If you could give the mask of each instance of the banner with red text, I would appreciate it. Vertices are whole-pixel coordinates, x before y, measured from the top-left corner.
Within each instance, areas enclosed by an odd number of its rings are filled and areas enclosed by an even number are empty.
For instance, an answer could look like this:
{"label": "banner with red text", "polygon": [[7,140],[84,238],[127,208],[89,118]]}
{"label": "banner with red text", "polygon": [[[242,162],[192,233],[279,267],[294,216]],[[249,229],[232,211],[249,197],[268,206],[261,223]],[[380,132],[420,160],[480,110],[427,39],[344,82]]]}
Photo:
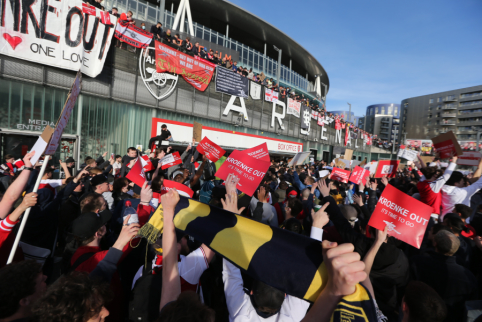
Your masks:
{"label": "banner with red text", "polygon": [[181,75],[184,79],[184,80],[200,91],[205,91],[210,82],[216,66],[215,65],[204,60],[197,60],[192,57],[174,49],[155,40],[156,66],[156,72],[161,73],[167,72]]}
{"label": "banner with red text", "polygon": [[150,160],[148,155],[143,155],[140,160],[142,164],[143,168],[144,171],[147,172],[155,169],[155,167]]}
{"label": "banner with red text", "polygon": [[173,181],[167,180],[163,180],[163,182],[161,192],[161,196],[166,193],[173,188],[177,190],[180,195],[187,197],[192,198],[194,191],[184,184]]}
{"label": "banner with red text", "polygon": [[432,207],[425,204],[411,197],[392,186],[388,184],[379,199],[375,209],[369,221],[368,225],[377,229],[382,230],[388,225],[388,234],[419,249],[421,245],[426,228],[432,212]]}
{"label": "banner with red text", "polygon": [[381,178],[385,176],[389,178],[395,177],[397,172],[400,161],[401,160],[382,160],[378,161],[378,166],[374,177],[377,178]]}
{"label": "banner with red text", "polygon": [[142,161],[141,163],[140,158],[138,158],[134,165],[132,167],[128,174],[126,176],[127,179],[131,180],[135,184],[141,188],[146,180],[145,173],[142,166]]}
{"label": "banner with red text", "polygon": [[285,113],[292,115],[293,115],[298,118],[300,118],[301,104],[301,102],[297,102],[297,101],[290,98],[288,98],[287,112]]}
{"label": "banner with red text", "polygon": [[179,152],[175,152],[171,154],[169,154],[164,157],[159,161],[161,164],[161,169],[163,170],[168,168],[182,163],[181,156],[180,158]]}
{"label": "banner with red text", "polygon": [[116,24],[117,18],[110,14],[108,20],[102,11],[96,8],[90,9],[91,14],[82,14],[83,4],[82,0],[56,1],[36,1],[18,0],[16,1],[1,1],[0,8],[0,54],[49,66],[81,72],[91,77],[95,77],[101,73],[104,65],[105,59],[109,50],[114,29],[112,24]]}
{"label": "banner with red text", "polygon": [[354,183],[356,184],[360,184],[362,181],[365,182],[365,177],[368,176],[369,176],[369,171],[359,166],[356,166],[353,170],[349,179],[349,181]]}
{"label": "banner with red text", "polygon": [[205,155],[210,161],[214,162],[218,161],[220,157],[224,155],[226,151],[210,140],[206,137],[204,137],[201,141],[196,148],[199,153]]}
{"label": "banner with red text", "polygon": [[240,180],[236,188],[250,196],[252,196],[261,182],[267,171],[270,165],[270,162],[259,160],[261,159],[256,159],[244,153],[244,151],[234,150],[221,166],[215,175],[225,181],[230,173],[237,175],[240,179]]}
{"label": "banner with red text", "polygon": [[479,162],[480,162],[482,155],[480,152],[463,152],[462,156],[458,156],[457,163],[459,165],[478,166]]}
{"label": "banner with red text", "polygon": [[350,171],[337,168],[333,168],[330,177],[330,179],[345,183],[348,183],[348,180],[350,176]]}
{"label": "banner with red text", "polygon": [[260,159],[264,161],[270,162],[270,159],[267,145],[268,144],[264,143],[262,144],[249,149],[244,150],[243,152],[252,157],[256,159]]}
{"label": "banner with red text", "polygon": [[450,158],[451,156],[455,156],[462,155],[463,151],[460,146],[453,132],[449,130],[449,132],[441,134],[436,137],[432,138],[432,141],[435,148],[441,159]]}
{"label": "banner with red text", "polygon": [[120,20],[116,27],[114,36],[118,39],[127,44],[137,48],[144,48],[148,47],[152,40],[153,34],[146,31],[134,25],[128,23],[128,21]]}

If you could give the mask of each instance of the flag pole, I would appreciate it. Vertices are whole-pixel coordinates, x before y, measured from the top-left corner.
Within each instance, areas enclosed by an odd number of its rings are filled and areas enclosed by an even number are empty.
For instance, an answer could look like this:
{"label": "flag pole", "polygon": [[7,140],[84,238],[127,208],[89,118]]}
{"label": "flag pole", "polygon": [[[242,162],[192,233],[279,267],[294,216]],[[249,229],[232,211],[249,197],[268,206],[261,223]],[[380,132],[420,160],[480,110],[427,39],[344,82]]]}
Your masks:
{"label": "flag pole", "polygon": [[[17,248],[24,229],[30,213],[31,209],[31,207],[25,211],[25,212],[21,223],[18,232],[8,259],[6,264],[10,264],[12,262]],[[38,177],[37,178],[33,191],[33,192],[37,192],[40,184],[40,182],[43,176],[49,160],[50,159],[50,155],[46,155],[44,160]],[[25,171],[27,170],[22,170]]]}

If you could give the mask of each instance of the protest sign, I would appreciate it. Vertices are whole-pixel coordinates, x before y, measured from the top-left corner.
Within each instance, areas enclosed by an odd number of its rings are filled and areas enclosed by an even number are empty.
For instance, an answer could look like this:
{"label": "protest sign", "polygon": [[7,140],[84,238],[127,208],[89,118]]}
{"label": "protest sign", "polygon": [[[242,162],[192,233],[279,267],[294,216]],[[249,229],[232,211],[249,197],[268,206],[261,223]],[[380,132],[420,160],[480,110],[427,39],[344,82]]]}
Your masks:
{"label": "protest sign", "polygon": [[181,164],[182,162],[179,152],[175,152],[171,154],[169,154],[167,155],[160,160],[159,163],[161,163],[161,169],[163,170],[175,165]]}
{"label": "protest sign", "polygon": [[308,152],[299,152],[289,161],[288,166],[298,165],[302,165],[303,163],[306,159],[311,153],[311,151],[306,151]]}
{"label": "protest sign", "polygon": [[218,161],[220,157],[224,155],[226,151],[210,140],[206,137],[205,136],[196,148],[199,153],[205,155],[210,161],[214,162]]}
{"label": "protest sign", "polygon": [[300,116],[301,102],[297,102],[297,101],[290,98],[288,98],[287,113],[288,114],[293,115],[298,118],[300,118]]}
{"label": "protest sign", "polygon": [[252,196],[264,177],[270,165],[270,162],[259,160],[248,155],[241,151],[234,150],[231,154],[225,161],[215,175],[223,180],[226,180],[228,175],[232,173],[238,176],[240,180],[237,186],[239,190],[250,196]]}
{"label": "protest sign", "polygon": [[378,160],[378,165],[377,169],[375,173],[375,178],[381,178],[385,176],[389,178],[395,177],[396,175],[400,160],[380,160],[379,162]]}
{"label": "protest sign", "polygon": [[367,162],[367,158],[366,158],[362,161],[361,162],[359,165],[360,167],[364,167]]}
{"label": "protest sign", "polygon": [[153,37],[153,34],[134,25],[129,23],[127,20],[123,20],[119,19],[119,23],[116,26],[114,37],[118,39],[127,44],[137,48],[147,48],[151,42]]}
{"label": "protest sign", "polygon": [[336,158],[335,161],[335,166],[342,169],[348,168],[349,170],[350,166],[350,161],[348,160]]}
{"label": "protest sign", "polygon": [[145,173],[143,169],[142,162],[142,160],[141,162],[139,157],[132,167],[129,172],[126,176],[127,179],[131,180],[135,184],[141,188],[146,180],[146,178]]}
{"label": "protest sign", "polygon": [[374,175],[376,171],[378,166],[378,162],[376,161],[372,161],[369,163],[364,165],[364,169],[365,169],[369,171],[371,175]]}
{"label": "protest sign", "polygon": [[228,69],[224,68],[216,68],[215,87],[216,92],[224,93],[230,95],[246,98],[248,98],[249,90],[249,79],[239,74],[235,73]]}
{"label": "protest sign", "polygon": [[352,169],[361,164],[361,161],[353,160],[351,160],[350,168]]}
{"label": "protest sign", "polygon": [[356,166],[353,170],[353,171],[349,179],[349,181],[354,183],[356,184],[360,184],[360,182],[365,181],[364,178],[369,175],[369,171],[359,166]]}
{"label": "protest sign", "polygon": [[261,85],[256,83],[253,81],[251,82],[250,83],[250,95],[253,100],[260,100],[261,98],[261,89],[262,89]]}
{"label": "protest sign", "polygon": [[279,93],[271,89],[269,89],[266,87],[264,87],[265,93],[265,101],[273,102],[277,102],[278,100],[278,95]]}
{"label": "protest sign", "polygon": [[459,165],[478,166],[480,161],[482,157],[482,154],[479,152],[463,152],[463,154],[459,156],[458,157],[457,161],[457,165]]}
{"label": "protest sign", "polygon": [[344,155],[343,159],[348,160],[352,160],[353,152],[354,151],[350,149],[346,149]]}
{"label": "protest sign", "polygon": [[216,66],[210,62],[200,59],[195,59],[190,56],[185,54],[155,40],[156,68],[156,72],[159,73],[166,73],[165,72],[177,74],[182,76],[184,80],[200,91],[205,91],[210,82]]}
{"label": "protest sign", "polygon": [[243,152],[256,159],[260,159],[264,161],[270,162],[270,159],[267,145],[268,144],[264,143],[262,144],[249,149],[244,150]]}
{"label": "protest sign", "polygon": [[194,142],[201,142],[202,138],[202,124],[195,121],[193,123],[193,136]]}
{"label": "protest sign", "polygon": [[178,191],[179,195],[187,197],[192,198],[194,191],[184,184],[173,181],[167,180],[163,180],[162,188],[160,194],[161,196],[166,193],[173,188],[174,188]]}
{"label": "protest sign", "polygon": [[[116,25],[117,20],[115,16],[104,13],[100,9],[92,8],[91,14],[82,12],[83,4],[82,0],[56,1],[36,1],[19,0],[15,1],[3,1],[0,7],[1,14],[0,33],[0,54],[54,67],[82,72],[91,77],[97,77],[102,71],[111,42],[114,30],[112,24]],[[110,17],[105,19],[105,15]]]}
{"label": "protest sign", "polygon": [[433,143],[435,148],[439,154],[440,158],[443,159],[448,158],[452,156],[460,156],[463,152],[453,132],[449,130],[449,132],[441,134],[438,136],[431,139]]}
{"label": "protest sign", "polygon": [[417,248],[420,248],[426,228],[432,212],[432,207],[425,204],[411,197],[392,186],[388,184],[380,197],[373,213],[369,221],[368,225],[377,229],[382,230],[388,225],[388,234]]}
{"label": "protest sign", "polygon": [[150,160],[148,155],[144,155],[142,156],[141,156],[140,160],[144,171],[147,172],[155,169],[155,167]]}
{"label": "protest sign", "polygon": [[64,128],[66,127],[72,112],[81,89],[82,83],[82,75],[79,70],[75,79],[69,93],[66,101],[64,105],[60,116],[57,122],[54,132],[46,149],[45,154],[48,155],[53,155],[56,151],[62,135]]}
{"label": "protest sign", "polygon": [[410,161],[416,160],[419,153],[417,151],[413,150],[404,149],[400,149],[398,153],[398,157],[400,157],[406,159]]}
{"label": "protest sign", "polygon": [[350,176],[350,171],[337,168],[333,168],[332,172],[330,176],[330,179],[345,183],[348,183],[348,180]]}
{"label": "protest sign", "polygon": [[49,125],[47,125],[40,136],[39,137],[34,145],[30,150],[31,153],[31,151],[35,151],[35,155],[31,158],[30,162],[35,166],[35,165],[44,152],[54,132],[54,128],[53,130]]}

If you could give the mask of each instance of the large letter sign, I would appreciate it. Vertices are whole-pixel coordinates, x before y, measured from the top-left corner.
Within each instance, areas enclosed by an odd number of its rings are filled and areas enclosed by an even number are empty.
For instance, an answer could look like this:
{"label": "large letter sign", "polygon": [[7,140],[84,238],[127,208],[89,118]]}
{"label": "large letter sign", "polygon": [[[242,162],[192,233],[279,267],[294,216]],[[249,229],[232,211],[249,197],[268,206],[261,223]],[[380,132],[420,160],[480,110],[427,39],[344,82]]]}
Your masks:
{"label": "large letter sign", "polygon": [[368,225],[380,230],[384,230],[385,226],[388,226],[388,234],[419,249],[421,245],[426,228],[432,212],[432,207],[429,206],[403,193],[388,183],[379,199],[375,209],[369,221]]}
{"label": "large letter sign", "polygon": [[[275,125],[275,118],[276,118],[278,122],[281,129],[284,130],[284,127],[282,121],[284,118],[286,114],[286,106],[284,102],[277,100],[273,102],[271,126],[272,127],[276,126]],[[280,105],[281,106],[283,111],[282,114],[276,112],[276,105]]]}
{"label": "large letter sign", "polygon": [[224,116],[227,116],[230,111],[235,111],[240,113],[244,116],[244,120],[248,121],[248,117],[245,104],[244,99],[243,97],[239,97],[241,104],[241,106],[238,106],[234,105],[234,103],[237,97],[237,96],[232,95],[223,113]]}

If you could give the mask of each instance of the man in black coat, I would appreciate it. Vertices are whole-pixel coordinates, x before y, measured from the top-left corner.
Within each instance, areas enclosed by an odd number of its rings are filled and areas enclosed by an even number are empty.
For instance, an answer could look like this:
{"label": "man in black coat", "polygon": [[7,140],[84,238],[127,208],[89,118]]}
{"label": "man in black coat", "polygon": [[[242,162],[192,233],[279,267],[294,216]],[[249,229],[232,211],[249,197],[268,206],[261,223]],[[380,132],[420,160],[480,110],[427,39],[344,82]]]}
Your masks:
{"label": "man in black coat", "polygon": [[430,251],[422,255],[414,256],[412,260],[411,271],[413,279],[424,282],[430,286],[440,295],[447,305],[448,311],[447,317],[445,321],[465,321],[465,302],[471,300],[476,300],[478,292],[476,278],[468,269],[456,263],[456,258],[453,256],[459,248],[460,242],[458,238],[450,232],[445,230],[441,230],[434,236],[433,241],[435,252]]}

